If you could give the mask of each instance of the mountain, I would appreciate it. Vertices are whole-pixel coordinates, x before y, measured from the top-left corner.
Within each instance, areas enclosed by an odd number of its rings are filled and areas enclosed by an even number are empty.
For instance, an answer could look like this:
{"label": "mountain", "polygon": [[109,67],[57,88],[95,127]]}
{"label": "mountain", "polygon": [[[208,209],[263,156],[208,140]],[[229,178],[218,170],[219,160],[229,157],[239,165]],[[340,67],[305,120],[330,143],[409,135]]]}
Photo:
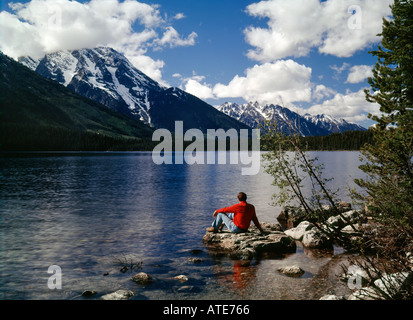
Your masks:
{"label": "mountain", "polygon": [[367,129],[361,126],[354,123],[350,123],[343,119],[337,119],[328,115],[323,114],[319,115],[311,115],[307,113],[303,116],[306,120],[310,121],[319,127],[323,128],[327,130],[331,133],[343,133],[347,131],[366,131]]}
{"label": "mountain", "polygon": [[122,147],[122,144],[129,145],[134,144],[137,149],[141,148],[152,143],[151,138],[154,130],[143,123],[120,113],[111,110],[101,104],[77,94],[60,84],[43,77],[3,54],[0,52],[0,87],[1,91],[0,100],[0,144],[2,150],[107,150]]}
{"label": "mountain", "polygon": [[339,120],[327,115],[319,115],[313,116],[309,114],[302,116],[286,108],[274,104],[261,105],[257,102],[250,102],[242,105],[227,102],[216,108],[220,111],[246,124],[251,127],[256,128],[267,120],[275,120],[277,124],[278,129],[285,134],[298,133],[302,136],[323,136],[335,133],[343,133],[347,131],[365,131],[366,129],[356,124],[350,123],[342,119]]}
{"label": "mountain", "polygon": [[61,51],[49,54],[37,61],[29,57],[22,57],[18,61],[45,77],[56,81],[77,93],[100,103],[112,109],[122,113],[156,128],[165,128],[173,131],[175,127],[175,121],[184,121],[184,129],[197,128],[205,132],[208,129],[248,129],[246,125],[220,112],[210,105],[192,95],[177,88],[167,88],[161,85],[134,67],[124,55],[110,48],[104,47],[67,51]]}

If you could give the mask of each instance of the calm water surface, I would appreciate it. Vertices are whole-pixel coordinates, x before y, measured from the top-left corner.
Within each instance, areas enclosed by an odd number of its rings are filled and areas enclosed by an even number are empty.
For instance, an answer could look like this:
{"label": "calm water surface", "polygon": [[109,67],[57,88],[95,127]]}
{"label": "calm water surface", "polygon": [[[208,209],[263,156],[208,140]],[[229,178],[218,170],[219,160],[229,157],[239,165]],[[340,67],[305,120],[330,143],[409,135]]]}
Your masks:
{"label": "calm water surface", "polygon": [[[340,248],[325,254],[304,250],[299,244],[296,253],[278,259],[244,262],[211,256],[201,242],[206,227],[210,226],[213,210],[237,203],[236,196],[239,191],[247,192],[249,201],[255,205],[260,221],[276,223],[279,209],[270,205],[272,194],[277,191],[271,184],[272,178],[262,170],[256,176],[241,176],[241,165],[155,165],[150,153],[101,153],[29,154],[1,158],[0,179],[1,228],[0,233],[0,299],[84,299],[80,294],[85,290],[97,290],[96,298],[119,289],[129,289],[135,293],[133,299],[317,299],[326,293],[346,294],[347,286],[335,280],[342,257]],[[353,179],[362,175],[358,168],[358,152],[321,152],[317,154],[326,167],[325,175],[334,177],[334,186],[340,186],[342,200],[348,200],[345,187],[353,185]],[[58,265],[62,270],[62,290],[49,290],[47,283],[50,276],[47,272],[50,265]],[[277,273],[277,267],[299,264],[306,272],[302,278],[290,278]],[[150,273],[156,281],[147,287],[139,286],[130,279],[138,271]],[[140,270],[121,272],[121,262],[136,262],[142,262]],[[183,283],[172,278],[182,273],[191,279]],[[201,258],[203,262],[193,263],[189,258]]]}

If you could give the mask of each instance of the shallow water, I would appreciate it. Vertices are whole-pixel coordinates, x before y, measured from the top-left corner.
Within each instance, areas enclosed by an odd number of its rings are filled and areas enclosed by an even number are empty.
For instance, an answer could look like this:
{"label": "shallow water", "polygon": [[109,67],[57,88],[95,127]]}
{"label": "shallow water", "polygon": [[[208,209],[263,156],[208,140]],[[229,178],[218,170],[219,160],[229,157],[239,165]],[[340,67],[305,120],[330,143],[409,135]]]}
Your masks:
{"label": "shallow water", "polygon": [[[261,170],[257,176],[242,176],[240,165],[155,165],[150,153],[82,153],[9,155],[1,159],[0,181],[1,185],[0,273],[1,277],[0,299],[84,299],[80,294],[85,290],[97,290],[96,298],[119,289],[130,289],[135,293],[134,299],[317,299],[327,293],[345,294],[347,286],[336,280],[342,253],[340,249],[319,255],[312,251],[306,251],[298,244],[297,252],[278,259],[244,262],[211,255],[201,242],[206,227],[210,225],[212,212],[216,209],[237,203],[236,194],[240,191],[247,192],[249,202],[255,204],[259,220],[275,223],[279,208],[270,205],[271,195],[277,191],[271,184],[272,178]],[[318,154],[326,166],[325,175],[335,177],[334,184],[338,186],[351,185],[353,179],[362,175],[358,168],[358,152],[322,152]],[[56,264],[62,269],[62,290],[51,290],[48,286],[48,267]],[[307,272],[300,278],[289,278],[277,272],[278,267],[299,264]],[[150,286],[139,286],[130,279],[139,270],[151,274],[155,280]],[[141,269],[119,272],[124,264],[142,262]],[[181,274],[188,275],[189,281],[181,282],[172,278]],[[346,200],[346,190],[342,188],[342,199]],[[201,258],[202,262],[192,262],[190,258]]]}

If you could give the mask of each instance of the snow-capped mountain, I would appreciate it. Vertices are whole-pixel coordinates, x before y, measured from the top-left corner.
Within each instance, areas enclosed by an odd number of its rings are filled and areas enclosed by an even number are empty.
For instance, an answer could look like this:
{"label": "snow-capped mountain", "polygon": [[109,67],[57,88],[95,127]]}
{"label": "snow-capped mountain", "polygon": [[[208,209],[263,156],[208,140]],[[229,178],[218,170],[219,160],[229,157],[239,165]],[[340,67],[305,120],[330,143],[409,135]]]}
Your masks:
{"label": "snow-capped mountain", "polygon": [[327,130],[331,133],[342,133],[346,131],[365,131],[365,128],[357,124],[348,122],[343,119],[337,119],[331,116],[323,114],[319,115],[311,115],[307,113],[304,116],[304,118],[310,121],[319,127],[323,128]]}
{"label": "snow-capped mountain", "polygon": [[332,133],[342,133],[346,131],[367,130],[357,124],[349,123],[342,119],[336,119],[330,116],[324,115],[319,115],[313,116],[309,114],[302,116],[286,108],[274,104],[261,105],[257,102],[250,102],[242,105],[227,102],[220,106],[216,107],[220,111],[246,124],[251,127],[255,128],[262,124],[267,120],[275,120],[279,130],[287,134],[293,133],[298,133],[302,136],[311,136],[328,135]]}
{"label": "snow-capped mountain", "polygon": [[114,110],[125,114],[156,128],[165,128],[173,131],[176,119],[184,121],[184,129],[197,128],[202,130],[220,128],[227,129],[232,128],[239,129],[248,127],[244,124],[220,112],[210,105],[195,97],[177,88],[166,88],[143,73],[132,65],[124,55],[111,48],[99,47],[99,48],[68,51],[60,51],[49,54],[37,61],[29,57],[23,57],[19,59],[21,63],[45,77],[56,81],[77,93],[100,103]]}
{"label": "snow-capped mountain", "polygon": [[165,89],[156,82],[135,68],[132,65],[125,56],[110,48],[102,47],[93,49],[85,49],[70,51],[66,50],[48,54],[43,58],[37,61],[27,57],[19,59],[20,62],[45,77],[56,81],[60,83],[79,94],[85,96],[116,110],[133,116],[148,124],[152,124],[149,112],[150,106],[148,99],[148,95],[153,91],[160,91]]}

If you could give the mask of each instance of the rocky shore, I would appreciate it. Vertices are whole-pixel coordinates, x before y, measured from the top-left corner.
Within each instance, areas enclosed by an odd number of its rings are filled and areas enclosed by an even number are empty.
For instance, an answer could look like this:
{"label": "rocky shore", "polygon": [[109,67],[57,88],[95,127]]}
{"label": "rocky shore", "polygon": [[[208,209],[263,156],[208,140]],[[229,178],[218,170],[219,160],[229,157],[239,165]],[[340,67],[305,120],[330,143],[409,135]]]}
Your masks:
{"label": "rocky shore", "polygon": [[262,235],[255,226],[250,228],[248,232],[236,234],[226,231],[216,233],[208,232],[204,235],[203,240],[204,243],[213,254],[225,254],[234,259],[243,260],[250,260],[257,257],[279,256],[288,253],[294,253],[296,250],[296,244],[293,238],[284,233],[281,226],[277,224],[263,223],[261,225],[264,231]]}
{"label": "rocky shore", "polygon": [[[314,249],[333,249],[333,242],[322,230],[335,229],[339,228],[341,233],[351,238],[357,237],[361,235],[360,230],[369,226],[361,223],[360,215],[357,210],[350,210],[342,212],[341,215],[332,216],[327,220],[325,224],[318,224],[305,220],[299,218],[303,217],[298,214],[290,215],[286,208],[281,214],[281,220],[285,218],[285,225],[268,223],[261,223],[264,232],[262,235],[255,226],[251,226],[248,232],[239,234],[234,234],[227,231],[214,233],[209,231],[204,235],[203,240],[204,244],[213,252],[220,254],[226,254],[230,257],[236,259],[246,260],[258,257],[264,257],[279,256],[284,254],[296,252],[296,241],[300,241],[305,248]],[[342,208],[349,208],[348,204],[342,204]]]}
{"label": "rocky shore", "polygon": [[[354,241],[360,240],[366,229],[372,228],[357,210],[352,210],[350,205],[341,203],[340,215],[332,215],[323,223],[305,220],[305,216],[298,211],[294,211],[286,207],[279,216],[279,223],[262,222],[261,225],[264,232],[262,233],[254,226],[250,227],[247,233],[235,234],[225,230],[220,232],[206,232],[201,240],[207,249],[207,254],[218,257],[225,256],[235,260],[245,260],[241,263],[248,263],[254,259],[269,259],[274,258],[278,259],[296,253],[298,244],[308,251],[319,253],[323,252],[332,254],[334,245],[332,239],[328,238],[323,230],[333,230]],[[371,279],[359,269],[352,269],[340,275],[336,274],[338,283],[342,281],[350,289],[350,293],[343,296],[325,293],[320,300],[351,300],[384,299],[378,292],[386,293],[389,287],[398,290],[402,290],[406,284],[413,280],[413,272],[409,271],[404,273],[377,276],[375,279]],[[279,267],[275,270],[287,277],[298,278],[311,274],[295,262],[292,264]],[[151,287],[160,280],[142,271],[132,275],[131,280],[142,288]],[[178,292],[191,292],[194,287],[190,285],[191,279],[187,274],[176,274],[167,281],[182,284]],[[119,290],[100,297],[105,300],[124,300],[134,298],[134,293],[129,290]],[[201,264],[204,260],[198,256],[203,250],[189,250],[192,256],[186,260],[194,264]],[[85,291],[81,296],[88,298],[95,295],[96,291]],[[365,287],[365,283],[372,281],[379,291],[369,287]],[[413,269],[413,254],[412,256],[412,271]],[[326,207],[326,211],[330,209]]]}

